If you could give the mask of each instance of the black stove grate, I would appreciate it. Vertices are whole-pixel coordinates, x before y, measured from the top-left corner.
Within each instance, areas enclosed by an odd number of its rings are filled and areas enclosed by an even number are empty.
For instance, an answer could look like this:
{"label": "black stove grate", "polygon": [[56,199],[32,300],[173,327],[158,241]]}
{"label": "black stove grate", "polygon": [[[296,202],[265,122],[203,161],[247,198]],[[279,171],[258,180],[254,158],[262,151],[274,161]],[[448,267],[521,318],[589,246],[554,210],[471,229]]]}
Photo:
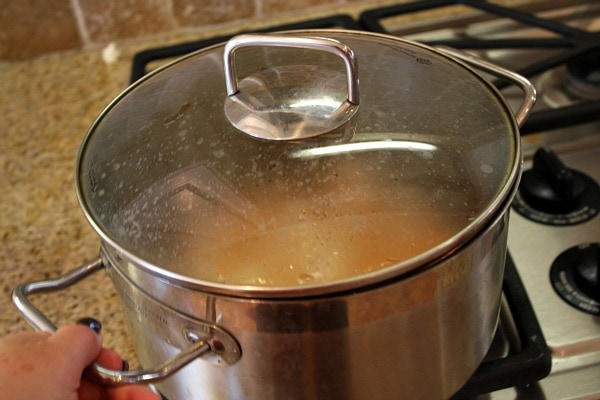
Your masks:
{"label": "black stove grate", "polygon": [[515,326],[520,344],[520,349],[510,349],[507,356],[483,362],[467,383],[452,399],[456,400],[467,399],[476,396],[511,387],[517,388],[526,386],[544,378],[549,374],[551,367],[551,353],[546,343],[538,321],[510,254],[507,254],[503,284],[503,292],[508,304]]}
{"label": "black stove grate", "polygon": [[[526,25],[543,29],[554,33],[556,37],[535,39],[529,38],[492,39],[460,38],[445,40],[422,41],[428,45],[441,45],[468,50],[499,49],[562,49],[562,51],[515,71],[524,76],[530,78],[540,73],[564,64],[590,53],[600,53],[600,32],[588,31],[568,26],[556,21],[538,17],[532,13],[489,3],[482,0],[426,0],[368,10],[360,15],[360,24],[370,31],[391,34],[380,22],[385,18],[456,5],[462,5],[500,17],[508,18]],[[600,100],[590,100],[574,105],[557,109],[533,112],[520,130],[522,135],[577,125],[596,121],[600,121]]]}

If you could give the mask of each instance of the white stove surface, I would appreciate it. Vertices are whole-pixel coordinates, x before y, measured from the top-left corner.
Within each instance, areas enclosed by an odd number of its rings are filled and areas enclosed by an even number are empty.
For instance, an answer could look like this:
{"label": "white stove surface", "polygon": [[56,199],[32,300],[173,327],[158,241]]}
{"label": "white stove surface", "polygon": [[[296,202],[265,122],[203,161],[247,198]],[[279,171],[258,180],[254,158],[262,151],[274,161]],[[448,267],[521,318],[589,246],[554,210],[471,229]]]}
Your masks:
{"label": "white stove surface", "polygon": [[[512,388],[477,397],[478,399],[509,400],[600,400],[600,318],[580,311],[561,299],[550,284],[550,268],[557,256],[569,248],[588,243],[600,243],[600,214],[586,222],[567,226],[550,226],[528,220],[513,209],[509,227],[509,251],[525,287],[552,355],[552,368],[549,376],[541,381],[526,388]],[[463,6],[457,6],[462,7],[455,17],[437,21],[430,19],[410,24],[405,20],[389,20],[389,29],[400,36],[419,41],[429,41],[467,38],[494,39],[552,38],[558,36],[546,30],[525,25],[506,18],[494,18],[476,11],[465,11]],[[549,147],[566,166],[584,173],[600,184],[600,121],[523,137],[524,170],[531,168],[533,153],[541,146]],[[531,3],[523,10],[577,29],[600,32],[600,2],[596,0],[542,0]],[[565,66],[559,66],[533,77],[532,82],[539,93],[534,112],[573,104],[573,96],[566,93],[564,87]],[[561,53],[565,49],[498,49],[473,51],[477,56],[513,71],[517,71],[533,63]],[[522,92],[515,88],[506,88],[501,92],[515,110],[521,104]]]}
{"label": "white stove surface", "polygon": [[[530,221],[513,210],[511,214],[509,233],[509,250],[524,284],[548,345],[552,353],[552,368],[549,376],[526,390],[507,389],[493,394],[491,399],[554,399],[567,400],[600,399],[600,318],[580,311],[568,304],[557,295],[550,283],[550,268],[552,263],[559,254],[571,247],[592,242],[600,242],[600,214],[585,223],[568,226],[551,226]],[[582,172],[600,182],[600,123],[589,127],[591,134],[586,137],[564,143],[555,143],[548,145],[567,166]],[[552,140],[545,139],[534,145],[546,144]],[[524,167],[529,168],[531,161],[526,159]]]}

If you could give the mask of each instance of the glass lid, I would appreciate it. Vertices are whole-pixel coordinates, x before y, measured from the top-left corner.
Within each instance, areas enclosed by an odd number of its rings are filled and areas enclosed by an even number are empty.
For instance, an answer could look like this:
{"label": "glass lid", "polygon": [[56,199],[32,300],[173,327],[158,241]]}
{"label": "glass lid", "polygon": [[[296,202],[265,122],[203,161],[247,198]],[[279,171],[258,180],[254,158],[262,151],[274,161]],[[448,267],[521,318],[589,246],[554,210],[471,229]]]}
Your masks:
{"label": "glass lid", "polygon": [[[444,53],[409,41],[381,35],[334,30],[290,32],[278,36],[298,38],[265,45],[244,38],[234,46],[216,45],[179,60],[132,85],[103,112],[91,128],[81,148],[78,169],[78,193],[86,215],[103,240],[134,256],[155,271],[188,283],[245,290],[267,290],[345,287],[394,276],[432,262],[474,237],[505,204],[517,177],[520,156],[515,118],[493,86],[465,65]],[[322,49],[330,41],[336,49]]]}

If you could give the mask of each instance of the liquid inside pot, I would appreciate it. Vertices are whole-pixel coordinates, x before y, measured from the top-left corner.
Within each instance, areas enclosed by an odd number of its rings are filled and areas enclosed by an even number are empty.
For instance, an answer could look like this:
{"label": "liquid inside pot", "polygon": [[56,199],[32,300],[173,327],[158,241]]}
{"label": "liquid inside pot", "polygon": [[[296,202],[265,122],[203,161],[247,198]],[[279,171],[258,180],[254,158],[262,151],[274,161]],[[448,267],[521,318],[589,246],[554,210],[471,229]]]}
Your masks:
{"label": "liquid inside pot", "polygon": [[[149,255],[150,262],[187,277],[232,285],[269,286],[292,286],[330,282],[360,275],[400,263],[439,245],[465,226],[472,214],[472,188],[467,179],[437,174],[431,171],[411,172],[415,177],[413,185],[397,183],[401,168],[390,168],[388,173],[363,165],[352,156],[344,162],[336,161],[335,167],[324,160],[311,163],[314,173],[301,184],[290,185],[286,177],[291,171],[275,171],[277,167],[265,167],[265,179],[242,192],[237,179],[216,172],[207,164],[195,165],[154,185],[127,206],[115,219],[120,225],[120,235],[135,246],[139,254]],[[454,196],[448,198],[447,190],[452,190]]]}
{"label": "liquid inside pot", "polygon": [[[326,219],[309,219],[291,226],[255,235],[236,241],[224,241],[221,246],[213,246],[209,249],[201,247],[191,250],[184,256],[190,260],[204,260],[200,265],[196,264],[194,275],[202,275],[212,281],[240,285],[288,286],[336,281],[370,272],[399,263],[423,252],[446,239],[457,224],[451,218],[444,218],[443,229],[435,228],[440,221],[440,215],[422,216],[412,221],[397,214],[375,213],[365,215],[343,216]],[[310,211],[302,210],[297,217],[302,220]],[[403,219],[406,225],[397,224],[397,219]]]}

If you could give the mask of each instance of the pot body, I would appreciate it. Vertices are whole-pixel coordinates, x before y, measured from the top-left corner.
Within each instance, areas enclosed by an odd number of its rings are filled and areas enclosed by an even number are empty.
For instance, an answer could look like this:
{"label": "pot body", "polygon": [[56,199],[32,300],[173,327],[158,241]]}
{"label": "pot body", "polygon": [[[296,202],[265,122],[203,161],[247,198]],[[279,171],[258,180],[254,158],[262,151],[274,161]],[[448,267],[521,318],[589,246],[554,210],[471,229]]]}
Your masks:
{"label": "pot body", "polygon": [[[450,53],[388,36],[328,30],[263,37],[258,41],[243,37],[182,58],[137,82],[111,103],[92,125],[81,147],[77,171],[77,191],[85,215],[102,239],[102,261],[88,266],[95,271],[105,265],[122,300],[140,361],[153,371],[174,368],[173,360],[194,360],[157,385],[168,400],[223,399],[272,400],[317,399],[447,399],[463,385],[485,356],[497,325],[506,248],[508,212],[522,169],[517,125],[523,121],[535,100],[533,87],[521,77],[469,60],[478,68],[517,83],[527,94],[516,116],[495,87]],[[59,288],[78,279],[85,266],[51,285]],[[56,327],[35,312],[31,322],[51,332]],[[359,96],[355,51],[361,66]],[[27,292],[45,290],[46,285],[34,285]],[[234,53],[244,62],[233,65]],[[110,382],[122,383],[123,373]]]}
{"label": "pot body", "polygon": [[138,356],[144,366],[156,365],[189,346],[190,332],[200,337],[215,324],[233,336],[241,348],[241,359],[232,365],[225,365],[218,359],[202,358],[196,360],[156,386],[168,400],[233,399],[263,400],[278,399],[447,399],[463,385],[481,362],[491,343],[498,319],[506,246],[508,210],[504,209],[474,240],[436,264],[381,284],[349,292],[311,298],[265,299],[234,297],[208,293],[184,286],[141,268],[116,247],[104,243],[102,254],[106,267],[122,299]]}
{"label": "pot body", "polygon": [[[103,240],[102,258],[123,300],[140,360],[151,368],[178,354],[186,354],[196,339],[212,350],[157,385],[167,399],[447,399],[465,383],[488,351],[499,314],[509,206],[519,179],[521,158],[517,125],[523,121],[535,97],[531,88],[516,117],[495,87],[449,53],[388,36],[328,30],[287,33],[277,36],[241,37],[180,59],[131,86],[104,111],[87,134],[78,161],[78,193],[84,212]],[[504,70],[499,76],[529,88],[530,84]],[[493,75],[498,69],[468,61]],[[357,61],[361,64],[359,95]]]}

